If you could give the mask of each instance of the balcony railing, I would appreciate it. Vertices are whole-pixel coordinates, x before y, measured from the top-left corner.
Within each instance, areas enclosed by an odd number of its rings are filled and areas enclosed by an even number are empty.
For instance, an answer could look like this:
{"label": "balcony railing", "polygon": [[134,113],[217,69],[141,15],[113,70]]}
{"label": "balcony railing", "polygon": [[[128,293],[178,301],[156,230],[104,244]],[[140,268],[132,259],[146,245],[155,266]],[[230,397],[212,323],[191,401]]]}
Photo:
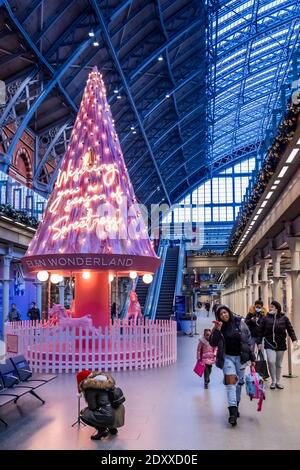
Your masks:
{"label": "balcony railing", "polygon": [[47,199],[31,189],[23,185],[0,170],[0,214],[2,218],[10,220],[16,220],[30,226],[37,226],[41,218],[47,203]]}

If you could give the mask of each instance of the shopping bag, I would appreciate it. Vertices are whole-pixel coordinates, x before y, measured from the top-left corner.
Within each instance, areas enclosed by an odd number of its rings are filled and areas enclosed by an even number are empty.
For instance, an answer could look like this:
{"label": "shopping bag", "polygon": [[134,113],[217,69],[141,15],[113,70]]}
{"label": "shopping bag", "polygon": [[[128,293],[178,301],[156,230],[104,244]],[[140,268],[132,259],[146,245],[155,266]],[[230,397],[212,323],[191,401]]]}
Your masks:
{"label": "shopping bag", "polygon": [[269,378],[269,374],[267,364],[268,363],[264,360],[260,360],[256,362],[255,368],[256,372],[260,374],[263,378],[265,380]]}
{"label": "shopping bag", "polygon": [[250,367],[250,374],[245,375],[246,391],[247,395],[251,398],[249,400],[258,399],[258,404],[257,411],[261,412],[263,400],[265,400],[265,392],[263,380],[261,376],[256,372],[254,367]]}
{"label": "shopping bag", "polygon": [[196,363],[195,368],[194,366],[194,371],[199,377],[203,377],[202,376],[205,370],[206,365],[199,360]]}
{"label": "shopping bag", "polygon": [[266,360],[265,360],[263,355],[260,351],[259,354],[259,355],[255,365],[255,371],[262,376],[263,379],[265,380],[269,378],[269,374]]}

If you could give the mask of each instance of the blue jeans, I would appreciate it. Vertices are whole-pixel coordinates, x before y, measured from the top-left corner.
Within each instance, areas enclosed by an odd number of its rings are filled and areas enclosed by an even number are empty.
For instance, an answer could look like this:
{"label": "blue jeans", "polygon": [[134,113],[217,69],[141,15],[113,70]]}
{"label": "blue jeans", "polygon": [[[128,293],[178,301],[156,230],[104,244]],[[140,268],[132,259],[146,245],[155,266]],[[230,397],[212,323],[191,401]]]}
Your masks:
{"label": "blue jeans", "polygon": [[238,378],[236,384],[230,384],[226,385],[227,396],[228,406],[237,406],[241,398],[241,394],[242,386],[244,383],[244,376],[245,372],[246,364],[241,365],[240,356],[233,356],[225,355],[225,360],[223,368],[224,377],[226,375],[234,375]]}

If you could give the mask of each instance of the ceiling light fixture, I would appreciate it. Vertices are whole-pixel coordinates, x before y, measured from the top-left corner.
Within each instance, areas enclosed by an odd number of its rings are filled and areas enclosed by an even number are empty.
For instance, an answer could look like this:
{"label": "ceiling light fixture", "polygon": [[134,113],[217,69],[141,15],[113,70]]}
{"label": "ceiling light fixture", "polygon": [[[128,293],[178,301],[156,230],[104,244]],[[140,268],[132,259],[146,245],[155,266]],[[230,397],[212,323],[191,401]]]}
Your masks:
{"label": "ceiling light fixture", "polygon": [[265,199],[267,200],[270,199],[271,195],[272,197],[273,191],[269,191],[268,194],[267,194]]}
{"label": "ceiling light fixture", "polygon": [[299,151],[299,149],[293,149],[290,154],[287,160],[286,159],[286,163],[292,163],[292,162]]}
{"label": "ceiling light fixture", "polygon": [[278,176],[280,178],[282,178],[285,174],[288,169],[288,166],[283,166],[283,167],[280,172]]}

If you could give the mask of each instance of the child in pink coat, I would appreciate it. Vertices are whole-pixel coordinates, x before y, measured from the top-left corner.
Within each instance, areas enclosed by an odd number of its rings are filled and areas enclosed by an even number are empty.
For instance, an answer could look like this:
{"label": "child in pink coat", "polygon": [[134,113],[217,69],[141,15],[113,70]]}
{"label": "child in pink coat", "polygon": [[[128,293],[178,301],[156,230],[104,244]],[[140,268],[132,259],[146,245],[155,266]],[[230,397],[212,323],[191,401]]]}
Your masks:
{"label": "child in pink coat", "polygon": [[203,336],[200,338],[197,350],[197,360],[202,362],[205,366],[204,377],[204,387],[207,388],[210,381],[210,376],[212,369],[212,365],[215,364],[216,358],[217,348],[209,345],[209,340],[211,333],[211,329],[204,329]]}

